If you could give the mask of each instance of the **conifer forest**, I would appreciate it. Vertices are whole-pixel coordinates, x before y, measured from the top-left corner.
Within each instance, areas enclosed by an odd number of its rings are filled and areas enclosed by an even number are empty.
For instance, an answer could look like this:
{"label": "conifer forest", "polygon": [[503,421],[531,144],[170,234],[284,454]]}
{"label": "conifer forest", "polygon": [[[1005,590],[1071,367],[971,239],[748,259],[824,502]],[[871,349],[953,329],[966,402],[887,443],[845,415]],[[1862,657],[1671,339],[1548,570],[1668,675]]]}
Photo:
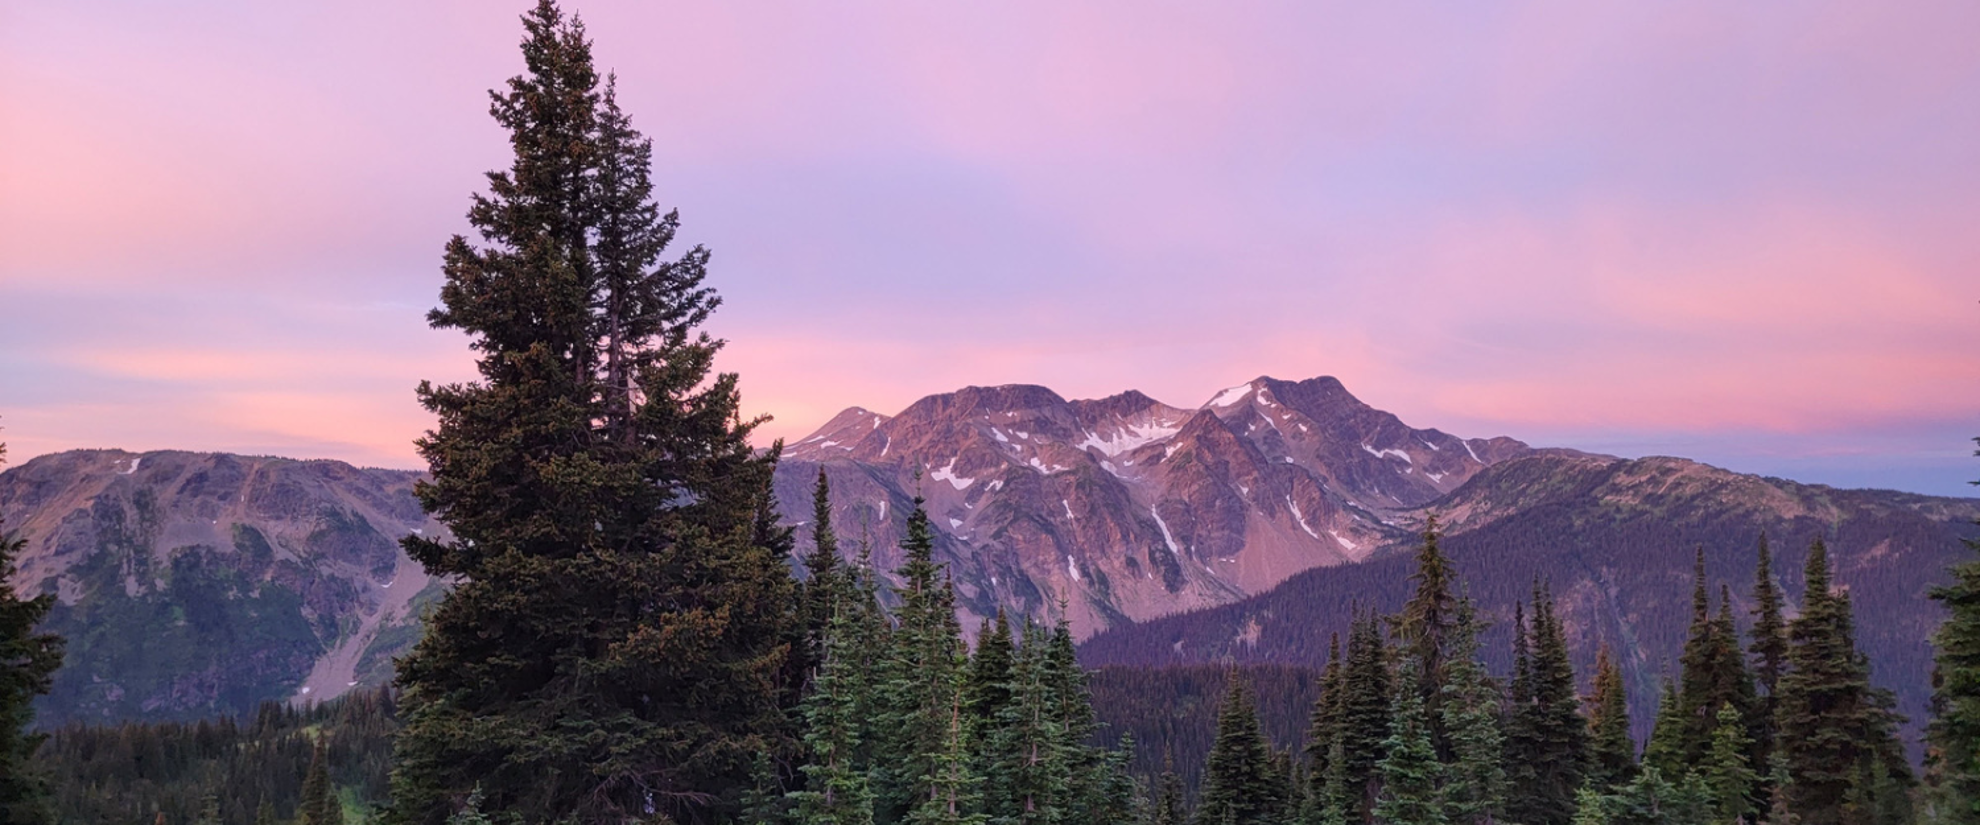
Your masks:
{"label": "conifer forest", "polygon": [[[1906,720],[1858,640],[1851,602],[1822,540],[1786,548],[1754,536],[1750,580],[1710,581],[1699,549],[1687,636],[1656,707],[1631,707],[1615,651],[1603,650],[1591,672],[1576,672],[1547,570],[1526,571],[1532,589],[1510,621],[1510,650],[1484,650],[1487,624],[1442,547],[1435,518],[1416,543],[1407,599],[1394,613],[1363,605],[1347,631],[1309,641],[1328,650],[1324,671],[1273,665],[1082,669],[1069,626],[1002,614],[967,629],[920,498],[908,518],[898,566],[877,570],[871,541],[833,521],[831,481],[818,473],[811,518],[795,529],[778,522],[771,480],[780,452],[752,448],[737,375],[714,370],[723,343],[703,329],[721,301],[708,282],[710,250],[676,245],[680,216],[655,206],[651,145],[617,103],[615,78],[594,65],[588,32],[550,0],[524,16],[523,71],[491,94],[491,116],[507,131],[514,158],[470,202],[475,237],[455,236],[445,246],[440,304],[426,320],[468,336],[479,372],[472,382],[420,385],[417,398],[439,423],[416,445],[431,469],[416,495],[449,531],[406,538],[409,556],[451,586],[388,685],[312,706],[267,703],[249,718],[35,727],[31,706],[62,662],[63,639],[37,630],[54,597],[0,596],[0,823],[471,825],[478,823],[639,823],[779,825],[1895,825],[1980,822],[1980,560],[1960,565],[1933,595],[1949,616],[1935,637],[1934,717]],[[1791,606],[1774,570],[1797,564],[1807,592]],[[21,542],[0,540],[0,566],[11,572]],[[1923,746],[1905,740],[1914,720],[1926,731]]]}

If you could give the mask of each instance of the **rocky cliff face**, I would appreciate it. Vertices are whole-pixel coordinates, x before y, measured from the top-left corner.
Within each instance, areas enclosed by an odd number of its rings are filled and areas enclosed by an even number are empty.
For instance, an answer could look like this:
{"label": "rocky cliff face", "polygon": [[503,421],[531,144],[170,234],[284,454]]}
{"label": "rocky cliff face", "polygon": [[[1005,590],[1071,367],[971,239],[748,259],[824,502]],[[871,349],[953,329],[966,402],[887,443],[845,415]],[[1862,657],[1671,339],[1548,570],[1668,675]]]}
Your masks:
{"label": "rocky cliff face", "polygon": [[1133,391],[1097,400],[1066,400],[1042,386],[974,387],[924,398],[892,418],[853,407],[789,448],[779,472],[779,500],[793,523],[809,516],[809,485],[821,465],[834,485],[834,519],[842,535],[869,543],[882,570],[896,565],[905,512],[919,492],[939,532],[938,552],[955,576],[962,606],[978,618],[1002,607],[1050,621],[1063,611],[1080,637],[1116,625],[1228,602],[1269,588],[1297,572],[1362,559],[1375,548],[1408,537],[1396,514],[1444,495],[1490,465],[1532,451],[1512,439],[1466,439],[1413,427],[1356,399],[1332,377],[1293,382],[1261,378],[1224,391],[1197,409],[1172,407]]}
{"label": "rocky cliff face", "polygon": [[412,639],[412,601],[429,583],[421,570],[401,553],[396,540],[411,531],[436,530],[411,495],[414,472],[361,469],[335,462],[176,452],[77,451],[38,458],[0,475],[0,517],[29,541],[14,585],[27,592],[56,592],[59,601],[48,626],[68,639],[66,662],[40,709],[41,723],[114,718],[186,718],[244,710],[263,700],[340,693],[351,685],[387,677],[391,655]]}

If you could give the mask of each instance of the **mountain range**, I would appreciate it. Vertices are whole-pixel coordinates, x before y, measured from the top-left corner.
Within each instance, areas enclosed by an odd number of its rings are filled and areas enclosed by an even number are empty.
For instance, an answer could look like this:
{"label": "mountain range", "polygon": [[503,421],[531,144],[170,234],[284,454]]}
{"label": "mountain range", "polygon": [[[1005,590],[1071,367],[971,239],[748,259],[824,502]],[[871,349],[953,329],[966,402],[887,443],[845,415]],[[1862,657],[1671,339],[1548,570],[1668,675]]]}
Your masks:
{"label": "mountain range", "polygon": [[[1705,547],[1708,573],[1744,610],[1760,533],[1775,538],[1777,578],[1798,598],[1800,552],[1814,536],[1829,540],[1880,681],[1897,689],[1907,712],[1920,717],[1937,607],[1924,598],[1980,515],[1980,501],[1822,487],[1743,475],[1676,458],[1625,459],[1413,428],[1325,377],[1293,382],[1262,378],[1222,391],[1197,408],[1171,407],[1134,390],[1098,400],[1069,400],[1039,386],[974,387],[924,398],[892,417],[853,407],[787,447],[774,482],[782,513],[807,545],[813,481],[822,468],[832,484],[834,524],[849,555],[864,544],[883,571],[897,565],[906,514],[920,495],[936,529],[937,559],[947,563],[967,628],[999,611],[1072,624],[1087,664],[1137,666],[1245,662],[1314,666],[1354,608],[1393,610],[1407,588],[1408,552],[1434,514],[1468,589],[1502,636],[1512,603],[1545,578],[1559,598],[1583,664],[1603,642],[1622,652],[1641,724],[1680,645],[1689,614],[1693,551]],[[417,637],[417,611],[442,591],[396,548],[402,535],[440,530],[410,495],[418,474],[325,462],[176,452],[79,451],[40,457],[0,474],[0,517],[30,540],[16,588],[60,596],[50,627],[70,638],[69,663],[41,707],[43,724],[131,717],[178,718],[244,710],[265,698],[321,698],[388,677],[391,657]]]}

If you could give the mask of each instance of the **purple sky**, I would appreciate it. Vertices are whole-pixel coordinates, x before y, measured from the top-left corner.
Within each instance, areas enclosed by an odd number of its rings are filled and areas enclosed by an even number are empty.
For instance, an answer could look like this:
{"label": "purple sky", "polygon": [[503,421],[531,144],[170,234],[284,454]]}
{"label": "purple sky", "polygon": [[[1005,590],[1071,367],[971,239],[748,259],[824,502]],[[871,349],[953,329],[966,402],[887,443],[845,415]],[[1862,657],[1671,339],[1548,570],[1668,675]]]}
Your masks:
{"label": "purple sky", "polygon": [[[775,414],[769,435],[799,436],[849,404],[893,413],[919,396],[971,384],[1040,383],[1077,398],[1134,388],[1186,407],[1263,373],[1293,380],[1327,373],[1414,425],[1630,455],[1673,454],[1810,481],[1970,496],[1980,412],[1980,5],[1972,3],[1170,3],[575,3],[638,126],[655,139],[659,200],[683,212],[683,238],[714,250],[712,282],[727,299],[714,323],[750,410]],[[409,442],[430,423],[410,391],[420,379],[470,375],[463,339],[424,328],[439,285],[439,254],[486,170],[506,165],[504,135],[487,117],[485,91],[520,70],[518,2],[0,2],[0,423],[14,460],[73,447],[217,449],[417,467]]]}

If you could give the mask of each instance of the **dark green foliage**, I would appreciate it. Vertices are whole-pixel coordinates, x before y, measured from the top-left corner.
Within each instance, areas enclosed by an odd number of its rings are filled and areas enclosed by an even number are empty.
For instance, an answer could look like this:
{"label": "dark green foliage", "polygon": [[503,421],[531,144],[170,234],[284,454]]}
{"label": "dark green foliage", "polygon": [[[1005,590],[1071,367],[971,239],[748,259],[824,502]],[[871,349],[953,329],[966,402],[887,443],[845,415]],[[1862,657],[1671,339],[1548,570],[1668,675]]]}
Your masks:
{"label": "dark green foliage", "polygon": [[1459,606],[1452,587],[1453,571],[1439,548],[1437,518],[1433,515],[1427,519],[1411,580],[1416,588],[1394,621],[1396,643],[1402,655],[1413,656],[1419,664],[1421,675],[1416,686],[1423,704],[1424,720],[1439,753],[1448,758],[1450,746],[1440,710],[1446,657]]}
{"label": "dark green foliage", "polygon": [[343,825],[344,820],[342,804],[330,779],[326,744],[320,738],[314,745],[309,766],[306,772],[296,812],[297,825]]}
{"label": "dark green foliage", "polygon": [[1275,781],[1271,764],[1273,757],[1271,746],[1264,737],[1248,690],[1241,679],[1233,678],[1219,714],[1218,734],[1207,761],[1200,799],[1193,821],[1199,825],[1230,823],[1237,825],[1269,825],[1272,821],[1273,801],[1281,792],[1283,780]]}
{"label": "dark green foliage", "polygon": [[[52,821],[47,775],[34,755],[45,736],[28,731],[34,717],[34,698],[51,691],[52,675],[62,664],[64,643],[61,637],[37,629],[56,602],[53,593],[22,599],[14,589],[15,562],[26,542],[5,532],[5,523],[0,521],[0,822],[29,824]],[[0,463],[4,463],[5,445],[0,443]]]}
{"label": "dark green foliage", "polygon": [[1184,796],[1182,779],[1173,769],[1174,765],[1172,755],[1165,755],[1164,768],[1159,777],[1157,795],[1155,800],[1152,818],[1152,825],[1185,825],[1191,819]]}
{"label": "dark green foliage", "polygon": [[1651,733],[1644,749],[1642,765],[1655,767],[1662,773],[1671,773],[1682,776],[1690,767],[1683,760],[1684,733],[1685,725],[1679,706],[1679,696],[1677,687],[1671,680],[1665,679]]}
{"label": "dark green foliage", "polygon": [[836,572],[827,575],[825,587],[812,580],[829,597],[823,606],[828,613],[828,622],[818,641],[819,663],[809,691],[800,708],[807,762],[802,768],[806,789],[789,794],[796,803],[793,821],[796,825],[869,825],[873,820],[873,801],[867,773],[860,759],[865,741],[870,738],[869,726],[859,714],[869,703],[868,663],[853,657],[852,652],[868,614],[858,601],[866,595],[852,588],[850,577]]}
{"label": "dark green foliage", "polygon": [[[900,602],[887,656],[880,664],[883,672],[877,721],[883,734],[873,765],[877,820],[900,823],[918,811],[929,817],[946,810],[945,793],[964,793],[968,784],[955,774],[968,766],[953,761],[951,752],[961,735],[950,730],[961,721],[955,709],[960,707],[964,653],[954,611],[953,592],[933,558],[932,532],[920,498],[908,516],[902,567],[897,569]],[[927,808],[936,804],[942,811]]]}
{"label": "dark green foliage", "polygon": [[[1673,785],[1655,766],[1646,764],[1636,778],[1613,793],[1591,800],[1600,812],[1598,821],[1610,825],[1706,825],[1712,821],[1706,791],[1694,778]],[[1591,801],[1584,795],[1583,802]]]}
{"label": "dark green foliage", "polygon": [[1443,769],[1444,784],[1440,796],[1447,819],[1455,825],[1495,822],[1504,807],[1507,788],[1505,767],[1500,761],[1504,753],[1504,739],[1499,716],[1504,697],[1479,660],[1478,623],[1474,607],[1468,599],[1461,601],[1447,651],[1441,713],[1451,748],[1451,757]]}
{"label": "dark green foliage", "polygon": [[1320,681],[1321,694],[1313,704],[1304,748],[1316,803],[1324,801],[1320,795],[1325,793],[1323,787],[1329,775],[1340,774],[1332,760],[1332,753],[1339,741],[1341,709],[1341,700],[1344,692],[1343,665],[1339,634],[1335,633],[1331,635],[1329,656]]}
{"label": "dark green foliage", "polygon": [[1351,631],[1343,665],[1339,737],[1346,760],[1341,769],[1349,797],[1342,805],[1351,821],[1363,821],[1373,808],[1379,788],[1377,767],[1385,752],[1384,744],[1391,733],[1393,691],[1399,688],[1390,677],[1388,652],[1377,618],[1370,616],[1356,622]]}
{"label": "dark green foliage", "polygon": [[1208,665],[1163,668],[1103,667],[1090,674],[1095,710],[1106,735],[1132,735],[1138,746],[1131,772],[1137,776],[1155,778],[1164,770],[1163,753],[1174,756],[1169,768],[1178,774],[1188,800],[1200,786],[1205,758],[1216,738],[1218,714],[1231,675],[1244,679],[1251,690],[1262,728],[1270,741],[1283,746],[1304,747],[1309,716],[1319,697],[1319,672],[1303,668],[1263,665],[1230,668]]}
{"label": "dark green foliage", "polygon": [[1717,726],[1713,732],[1710,748],[1698,767],[1697,775],[1707,795],[1709,807],[1717,821],[1731,821],[1747,819],[1757,811],[1752,798],[1760,777],[1749,762],[1752,743],[1747,734],[1745,717],[1727,703],[1715,716]]}
{"label": "dark green foliage", "polygon": [[1838,823],[1881,822],[1879,810],[1896,816],[1896,801],[1889,796],[1908,792],[1912,774],[1896,738],[1897,719],[1888,694],[1870,686],[1867,661],[1856,651],[1849,596],[1833,593],[1825,543],[1817,539],[1811,547],[1804,573],[1808,588],[1801,613],[1789,626],[1788,668],[1780,682],[1779,744],[1789,778],[1787,807],[1806,825],[1834,825]]}
{"label": "dark green foliage", "polygon": [[268,702],[255,714],[238,721],[225,717],[201,722],[125,723],[115,726],[65,726],[54,731],[36,757],[63,780],[55,785],[57,822],[147,822],[157,813],[171,822],[189,822],[204,815],[208,800],[218,801],[217,821],[223,825],[250,825],[264,820],[294,822],[300,817],[305,785],[320,742],[327,789],[334,797],[345,796],[361,808],[384,803],[393,736],[397,728],[395,704],[389,691],[371,689],[303,710]]}
{"label": "dark green foliage", "polygon": [[1376,821],[1393,825],[1443,825],[1448,821],[1438,790],[1442,780],[1442,766],[1438,761],[1431,739],[1420,692],[1412,687],[1428,678],[1413,652],[1404,652],[1397,673],[1398,686],[1391,712],[1392,733],[1383,743],[1383,756],[1377,768],[1380,796],[1373,810]]}
{"label": "dark green foliage", "polygon": [[996,720],[1005,707],[1012,701],[1015,645],[1009,622],[1004,612],[1000,608],[993,622],[987,619],[978,635],[977,646],[972,655],[969,681],[966,690],[966,706],[971,718],[979,720]]}
{"label": "dark green foliage", "polygon": [[[1683,765],[1700,765],[1711,748],[1719,709],[1729,705],[1746,720],[1754,703],[1754,690],[1730,611],[1730,597],[1723,599],[1721,614],[1715,619],[1710,614],[1703,548],[1699,548],[1694,573],[1693,612],[1689,635],[1682,654],[1678,701],[1679,724],[1677,754]],[[1661,766],[1668,775],[1682,775],[1670,765]]]}
{"label": "dark green foliage", "polygon": [[793,681],[803,681],[816,669],[823,656],[824,640],[835,611],[835,603],[845,595],[845,584],[849,581],[839,558],[838,539],[831,522],[830,486],[822,466],[818,473],[814,489],[811,537],[813,550],[802,560],[808,577],[800,591],[803,639],[798,655],[792,657],[792,666],[800,675]]}
{"label": "dark green foliage", "polygon": [[1751,714],[1758,764],[1767,764],[1771,759],[1776,731],[1779,680],[1785,669],[1788,643],[1783,615],[1783,596],[1772,572],[1771,553],[1766,534],[1762,532],[1759,539],[1755,573],[1752,639],[1748,648],[1752,658],[1753,673],[1757,680],[1758,690]]}
{"label": "dark green foliage", "polygon": [[1599,648],[1592,695],[1589,702],[1590,752],[1588,787],[1599,793],[1607,793],[1634,778],[1637,767],[1621,670],[1615,661],[1612,649],[1605,645]]}
{"label": "dark green foliage", "polygon": [[985,747],[986,805],[1001,814],[992,820],[999,823],[1055,823],[1063,817],[1072,792],[1066,734],[1054,699],[1047,660],[1047,633],[1027,620],[1023,630],[1023,641],[1009,667],[1008,694],[990,725]]}
{"label": "dark green foliage", "polygon": [[[1933,715],[1928,731],[1928,777],[1932,787],[1929,799],[1935,814],[1949,821],[1980,821],[1980,560],[1969,559],[1950,567],[1951,583],[1933,589],[1930,597],[1946,606],[1947,617],[1934,636]],[[1980,551],[1980,541],[1968,539],[1967,547]]]}
{"label": "dark green foliage", "polygon": [[478,784],[487,813],[533,821],[665,816],[684,822],[722,820],[737,812],[759,754],[785,764],[796,747],[787,709],[796,595],[784,559],[791,540],[771,519],[770,484],[777,450],[759,456],[749,447],[734,376],[711,373],[718,342],[696,331],[718,302],[703,284],[707,252],[698,248],[671,262],[659,259],[679,223],[650,202],[650,149],[600,83],[583,28],[545,0],[524,16],[526,72],[492,95],[491,114],[511,133],[512,167],[488,175],[489,193],[476,196],[469,215],[482,244],[457,236],[447,245],[441,306],[427,316],[435,327],[463,330],[479,356],[476,383],[419,387],[420,401],[440,422],[418,445],[433,474],[417,491],[422,504],[452,530],[448,542],[412,537],[405,548],[431,572],[460,582],[432,615],[423,641],[399,664],[406,711],[394,776],[390,822],[439,825]]}
{"label": "dark green foliage", "polygon": [[1588,724],[1579,711],[1574,675],[1554,602],[1544,586],[1535,586],[1532,604],[1532,621],[1521,657],[1527,663],[1516,675],[1507,728],[1507,766],[1509,783],[1516,789],[1507,802],[1506,819],[1526,825],[1566,825],[1576,811],[1576,796],[1587,771],[1589,736]]}

